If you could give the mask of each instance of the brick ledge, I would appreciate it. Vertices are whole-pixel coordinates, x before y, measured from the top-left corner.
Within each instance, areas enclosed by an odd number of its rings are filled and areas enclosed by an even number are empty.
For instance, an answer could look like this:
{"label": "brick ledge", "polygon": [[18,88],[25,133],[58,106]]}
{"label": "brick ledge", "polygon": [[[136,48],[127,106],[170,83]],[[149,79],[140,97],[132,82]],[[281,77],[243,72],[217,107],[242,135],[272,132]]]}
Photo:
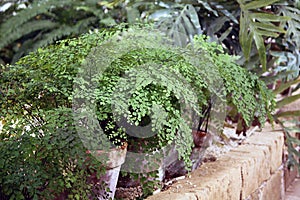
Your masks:
{"label": "brick ledge", "polygon": [[205,163],[198,169],[191,173],[190,177],[179,181],[173,185],[168,190],[146,198],[149,200],[209,200],[253,200],[251,199],[276,200],[283,199],[284,193],[282,160],[284,140],[283,133],[278,126],[272,129],[268,124],[261,132],[255,132],[252,136],[247,139],[238,147],[219,157],[216,162]]}

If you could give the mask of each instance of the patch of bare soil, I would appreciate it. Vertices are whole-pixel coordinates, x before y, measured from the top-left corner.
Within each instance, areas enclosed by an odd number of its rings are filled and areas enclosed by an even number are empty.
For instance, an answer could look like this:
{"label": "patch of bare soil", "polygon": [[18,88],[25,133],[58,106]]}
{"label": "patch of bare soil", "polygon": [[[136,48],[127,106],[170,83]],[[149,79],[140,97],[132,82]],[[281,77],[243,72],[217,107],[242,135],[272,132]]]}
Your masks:
{"label": "patch of bare soil", "polygon": [[142,189],[142,187],[140,186],[137,186],[133,187],[123,188],[121,187],[117,188],[115,195],[115,199],[118,200],[118,199],[123,200],[134,200],[138,198],[141,198],[143,194]]}

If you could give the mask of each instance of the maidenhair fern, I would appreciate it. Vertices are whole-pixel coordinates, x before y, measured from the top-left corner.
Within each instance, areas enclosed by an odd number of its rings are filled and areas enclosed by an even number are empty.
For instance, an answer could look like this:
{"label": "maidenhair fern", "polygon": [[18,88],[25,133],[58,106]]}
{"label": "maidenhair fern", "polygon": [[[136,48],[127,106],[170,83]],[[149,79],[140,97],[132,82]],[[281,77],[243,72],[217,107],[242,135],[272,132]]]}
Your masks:
{"label": "maidenhair fern", "polygon": [[[222,47],[208,42],[202,37],[196,37],[193,44],[183,48],[170,45],[173,43],[151,27],[131,27],[126,29],[122,26],[115,29],[86,34],[74,39],[68,39],[38,50],[19,60],[15,65],[3,66],[0,75],[0,113],[10,124],[5,125],[6,132],[2,135],[5,145],[0,145],[6,154],[0,158],[3,162],[7,157],[15,158],[15,151],[8,151],[11,145],[20,150],[15,138],[21,138],[22,151],[30,155],[17,155],[20,162],[14,165],[12,159],[3,163],[5,168],[12,169],[10,174],[2,173],[0,177],[5,183],[5,193],[9,195],[15,194],[22,195],[23,188],[29,187],[30,195],[54,199],[48,193],[52,191],[62,192],[65,188],[64,184],[60,185],[56,182],[70,183],[67,176],[52,165],[61,166],[62,169],[68,168],[70,161],[78,163],[76,170],[81,170],[81,175],[71,172],[70,177],[86,181],[88,171],[83,166],[86,155],[81,142],[89,144],[88,149],[103,148],[103,135],[100,130],[90,131],[97,123],[103,128],[105,137],[113,142],[104,143],[120,145],[123,141],[128,141],[128,148],[142,150],[147,153],[159,150],[170,144],[175,144],[180,158],[185,161],[187,166],[191,166],[190,154],[194,145],[192,135],[193,113],[202,116],[201,111],[217,98],[229,101],[230,105],[235,106],[249,125],[255,116],[263,123],[267,114],[272,111],[272,97],[263,83],[254,75],[236,65],[232,57],[222,52]],[[90,185],[73,181],[71,195],[85,195]],[[19,177],[24,178],[23,174],[17,171],[38,167],[38,173],[30,174],[36,178],[20,183]],[[90,119],[87,110],[95,107],[95,119],[91,120],[92,127],[85,128],[82,124],[90,125],[83,119]],[[10,121],[18,119],[17,128],[12,130]],[[153,138],[149,136],[143,127],[154,133]],[[220,90],[219,83],[225,86],[225,91]],[[137,132],[133,132],[132,126],[139,128]],[[38,155],[42,159],[36,159],[32,155]],[[15,176],[12,184],[11,173]],[[55,176],[45,176],[45,174],[55,174]],[[83,133],[90,137],[81,137]]]}
{"label": "maidenhair fern", "polygon": [[[182,108],[178,102],[183,100],[188,103],[189,107],[200,113],[202,107],[207,105],[213,92],[220,99],[225,98],[224,94],[211,86],[221,81],[215,77],[222,77],[229,99],[242,115],[245,121],[250,124],[254,117],[259,117],[262,124],[266,113],[272,110],[269,106],[270,100],[265,87],[257,78],[235,64],[233,59],[228,55],[222,53],[222,48],[212,43],[205,42],[201,36],[194,40],[196,53],[204,54],[200,57],[182,57],[180,51],[174,54],[176,48],[163,49],[159,43],[154,49],[142,49],[130,52],[119,57],[119,51],[118,43],[109,46],[117,48],[111,56],[117,56],[108,73],[100,83],[103,88],[97,93],[102,112],[98,113],[99,121],[111,120],[111,104],[121,106],[123,102],[113,103],[110,95],[115,94],[116,84],[123,79],[119,76],[131,76],[126,71],[133,69],[144,64],[152,64],[161,65],[160,69],[149,69],[137,76],[135,87],[140,88],[131,94],[136,97],[129,101],[129,107],[134,110],[127,111],[128,106],[115,107],[117,113],[127,113],[127,121],[134,124],[142,123],[143,119],[152,112],[151,106],[155,101],[157,105],[164,105],[163,109],[168,112],[167,118],[178,119],[173,121],[165,121],[165,125],[157,130],[161,139],[165,138],[164,134],[170,134],[169,140],[173,140],[176,134],[176,127],[185,127],[179,114]],[[72,80],[78,69],[92,47],[102,43],[97,42],[99,37],[103,37],[103,32],[99,36],[95,34],[85,35],[77,39],[62,41],[57,45],[42,49],[21,59],[15,69],[21,73],[22,66],[32,70],[27,71],[27,76],[32,77],[30,82],[41,82],[40,88],[43,92],[43,98],[48,99],[44,108],[62,104],[67,107],[72,106],[68,96],[72,94]],[[34,91],[35,87],[29,86],[26,90],[32,106],[37,103]],[[107,59],[106,48],[99,48],[99,52],[95,56],[95,60]],[[186,91],[186,86],[178,83],[179,78],[173,79],[175,74],[182,76],[187,85],[191,85],[192,89]],[[190,154],[192,143],[190,148],[184,147],[185,149],[180,156],[186,160]],[[193,100],[192,90],[198,99],[197,106],[189,103]],[[184,132],[180,137],[184,136],[187,141],[190,136],[190,132]],[[142,40],[143,45],[155,45],[146,40]],[[122,47],[130,45],[130,41],[124,40]],[[126,102],[126,97],[120,96],[118,99]],[[165,68],[169,68],[166,75],[161,70]],[[121,86],[130,86],[135,83],[132,82]],[[135,39],[137,32],[130,32]],[[146,31],[138,30],[142,33],[146,35]],[[126,87],[121,90],[126,92]],[[52,77],[53,73],[58,74]],[[158,79],[162,83],[157,83]],[[7,104],[8,108],[12,106]],[[55,95],[51,95],[54,91]]]}
{"label": "maidenhair fern", "polygon": [[209,54],[212,61],[217,67],[221,75],[224,79],[224,82],[227,94],[228,100],[229,105],[235,106],[237,110],[243,117],[243,119],[249,127],[254,119],[255,118],[259,119],[260,124],[264,124],[266,119],[265,116],[267,116],[272,120],[271,112],[274,108],[275,104],[273,95],[267,88],[263,82],[255,75],[240,67],[235,64],[233,57],[228,55],[224,53],[222,47],[218,45],[214,42],[211,43],[205,42],[205,38],[201,37],[196,37],[195,42],[198,48],[202,49]]}

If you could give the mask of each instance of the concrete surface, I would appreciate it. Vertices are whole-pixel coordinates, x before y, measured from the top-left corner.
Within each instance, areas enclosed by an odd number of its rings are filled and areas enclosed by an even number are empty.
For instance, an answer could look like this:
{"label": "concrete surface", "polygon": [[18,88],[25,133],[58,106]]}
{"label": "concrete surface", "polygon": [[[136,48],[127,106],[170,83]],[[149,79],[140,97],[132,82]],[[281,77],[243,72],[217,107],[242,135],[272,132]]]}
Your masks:
{"label": "concrete surface", "polygon": [[296,178],[294,182],[293,182],[291,186],[289,186],[286,192],[285,196],[285,200],[300,200],[300,177],[299,177],[297,178]]}

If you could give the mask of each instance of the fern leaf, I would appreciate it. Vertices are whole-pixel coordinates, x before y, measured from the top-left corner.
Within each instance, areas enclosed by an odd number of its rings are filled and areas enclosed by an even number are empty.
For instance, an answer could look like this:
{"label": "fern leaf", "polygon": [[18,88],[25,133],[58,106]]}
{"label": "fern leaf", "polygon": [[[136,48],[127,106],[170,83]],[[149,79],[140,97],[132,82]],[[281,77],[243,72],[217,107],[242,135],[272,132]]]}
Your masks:
{"label": "fern leaf", "polygon": [[3,24],[2,24],[0,28],[1,32],[1,38],[4,38],[12,32],[17,31],[20,26],[31,19],[39,14],[45,13],[49,10],[54,7],[61,7],[68,4],[72,3],[72,1],[70,0],[56,1],[58,0],[51,0],[47,1],[35,1],[27,8],[19,12],[17,12],[16,16],[10,18]]}
{"label": "fern leaf", "polygon": [[80,21],[74,26],[61,26],[60,28],[53,30],[50,32],[46,34],[44,34],[42,39],[35,43],[30,51],[32,51],[52,43],[57,40],[63,38],[61,37],[67,36],[73,34],[77,35],[78,34],[85,32],[87,27],[92,23],[96,21],[97,18],[95,17],[89,17],[91,18],[84,19]]}
{"label": "fern leaf", "polygon": [[0,43],[0,49],[6,46],[10,43],[20,38],[25,35],[26,35],[35,31],[42,30],[46,30],[52,29],[58,26],[58,23],[53,22],[49,20],[36,20],[34,21],[30,21],[25,23],[18,28],[18,30],[13,32],[8,35],[5,36],[5,40],[1,40]]}

